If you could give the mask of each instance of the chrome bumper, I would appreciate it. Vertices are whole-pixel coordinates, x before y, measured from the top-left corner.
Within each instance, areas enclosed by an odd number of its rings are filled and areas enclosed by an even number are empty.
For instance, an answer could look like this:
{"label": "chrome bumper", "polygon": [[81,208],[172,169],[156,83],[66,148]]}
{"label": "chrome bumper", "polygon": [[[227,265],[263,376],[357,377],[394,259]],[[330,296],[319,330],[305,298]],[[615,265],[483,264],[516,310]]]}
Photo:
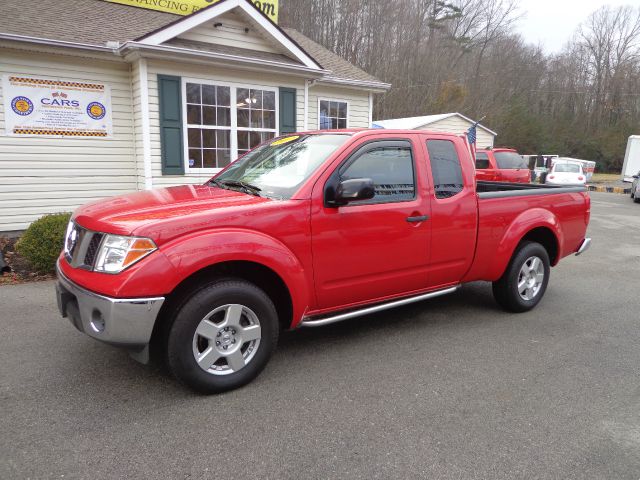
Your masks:
{"label": "chrome bumper", "polygon": [[591,238],[585,238],[582,242],[580,246],[575,254],[576,256],[580,255],[590,248],[591,242]]}
{"label": "chrome bumper", "polygon": [[163,297],[125,299],[106,297],[84,289],[67,278],[58,267],[57,272],[58,280],[56,291],[58,307],[62,316],[67,317],[78,330],[96,339],[109,344],[127,348],[135,352],[145,350],[149,343],[155,322],[161,307],[166,299]]}

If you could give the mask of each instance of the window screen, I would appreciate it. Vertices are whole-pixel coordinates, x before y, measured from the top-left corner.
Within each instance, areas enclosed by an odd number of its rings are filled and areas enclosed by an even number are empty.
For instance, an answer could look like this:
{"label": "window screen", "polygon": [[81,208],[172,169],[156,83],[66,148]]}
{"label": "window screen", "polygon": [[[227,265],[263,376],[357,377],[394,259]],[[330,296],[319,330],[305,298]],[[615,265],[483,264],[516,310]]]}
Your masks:
{"label": "window screen", "polygon": [[436,198],[442,199],[454,196],[463,190],[463,179],[460,161],[453,142],[446,140],[428,140],[427,144],[434,184]]}
{"label": "window screen", "polygon": [[412,200],[415,195],[415,183],[412,153],[410,147],[396,147],[388,146],[371,149],[362,154],[352,163],[346,166],[341,173],[341,180],[363,178],[369,178],[373,180],[375,187],[375,198],[357,203],[386,203]]}
{"label": "window screen", "polygon": [[476,169],[486,169],[490,168],[490,164],[489,162],[488,155],[485,153],[476,153]]}

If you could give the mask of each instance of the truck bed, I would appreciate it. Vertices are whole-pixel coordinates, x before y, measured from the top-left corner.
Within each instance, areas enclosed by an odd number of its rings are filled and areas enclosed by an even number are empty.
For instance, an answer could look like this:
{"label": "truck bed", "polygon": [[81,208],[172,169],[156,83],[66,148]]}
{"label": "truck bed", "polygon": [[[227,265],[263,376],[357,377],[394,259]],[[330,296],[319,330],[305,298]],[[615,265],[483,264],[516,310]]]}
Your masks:
{"label": "truck bed", "polygon": [[561,186],[538,184],[524,184],[500,182],[478,181],[476,190],[479,198],[483,199],[539,195],[570,193],[577,193],[587,191],[586,186]]}

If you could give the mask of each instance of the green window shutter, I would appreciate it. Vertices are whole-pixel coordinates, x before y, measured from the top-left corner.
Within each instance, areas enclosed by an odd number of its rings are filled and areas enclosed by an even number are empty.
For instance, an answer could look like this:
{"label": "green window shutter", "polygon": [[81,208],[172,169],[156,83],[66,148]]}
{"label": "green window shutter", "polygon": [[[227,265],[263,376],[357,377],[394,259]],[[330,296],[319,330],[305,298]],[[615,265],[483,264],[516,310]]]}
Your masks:
{"label": "green window shutter", "polygon": [[279,120],[280,134],[293,133],[297,131],[296,119],[297,115],[296,108],[296,89],[280,87],[279,90]]}
{"label": "green window shutter", "polygon": [[181,175],[185,173],[184,164],[182,109],[181,78],[174,76],[158,75],[158,84],[161,151],[162,171],[163,175]]}

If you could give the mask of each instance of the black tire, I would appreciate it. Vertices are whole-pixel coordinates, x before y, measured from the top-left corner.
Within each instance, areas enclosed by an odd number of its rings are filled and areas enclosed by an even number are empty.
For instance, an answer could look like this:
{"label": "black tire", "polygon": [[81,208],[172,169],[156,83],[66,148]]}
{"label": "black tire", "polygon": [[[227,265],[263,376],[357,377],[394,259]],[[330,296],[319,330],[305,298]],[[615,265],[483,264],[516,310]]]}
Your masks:
{"label": "black tire", "polygon": [[[197,292],[180,307],[170,328],[167,341],[167,365],[174,376],[182,383],[194,390],[204,394],[218,393],[238,388],[245,385],[255,378],[264,369],[276,347],[279,335],[279,324],[276,309],[270,298],[259,287],[240,279],[221,279]],[[226,374],[212,373],[199,365],[196,359],[195,349],[216,349],[216,355],[220,350],[211,341],[200,337],[194,337],[198,327],[211,312],[221,308],[222,319],[226,314],[223,307],[236,304],[243,306],[241,318],[246,324],[250,316],[258,319],[261,335],[256,350],[244,366],[233,372],[230,362],[226,367],[226,357],[221,357],[222,366],[211,365],[210,369],[225,369],[232,372]],[[240,340],[236,345],[228,345],[246,356],[247,348],[252,348],[250,342],[244,343]],[[200,347],[200,340],[205,340],[206,346]]]}
{"label": "black tire", "polygon": [[[519,313],[531,310],[538,304],[544,295],[548,284],[550,273],[550,263],[548,253],[544,247],[539,243],[526,241],[520,244],[509,263],[502,277],[497,281],[493,283],[493,294],[496,301],[501,307],[508,311]],[[521,270],[526,262],[535,257],[540,258],[544,272],[544,277],[537,292],[529,299],[524,299],[518,288]]]}

